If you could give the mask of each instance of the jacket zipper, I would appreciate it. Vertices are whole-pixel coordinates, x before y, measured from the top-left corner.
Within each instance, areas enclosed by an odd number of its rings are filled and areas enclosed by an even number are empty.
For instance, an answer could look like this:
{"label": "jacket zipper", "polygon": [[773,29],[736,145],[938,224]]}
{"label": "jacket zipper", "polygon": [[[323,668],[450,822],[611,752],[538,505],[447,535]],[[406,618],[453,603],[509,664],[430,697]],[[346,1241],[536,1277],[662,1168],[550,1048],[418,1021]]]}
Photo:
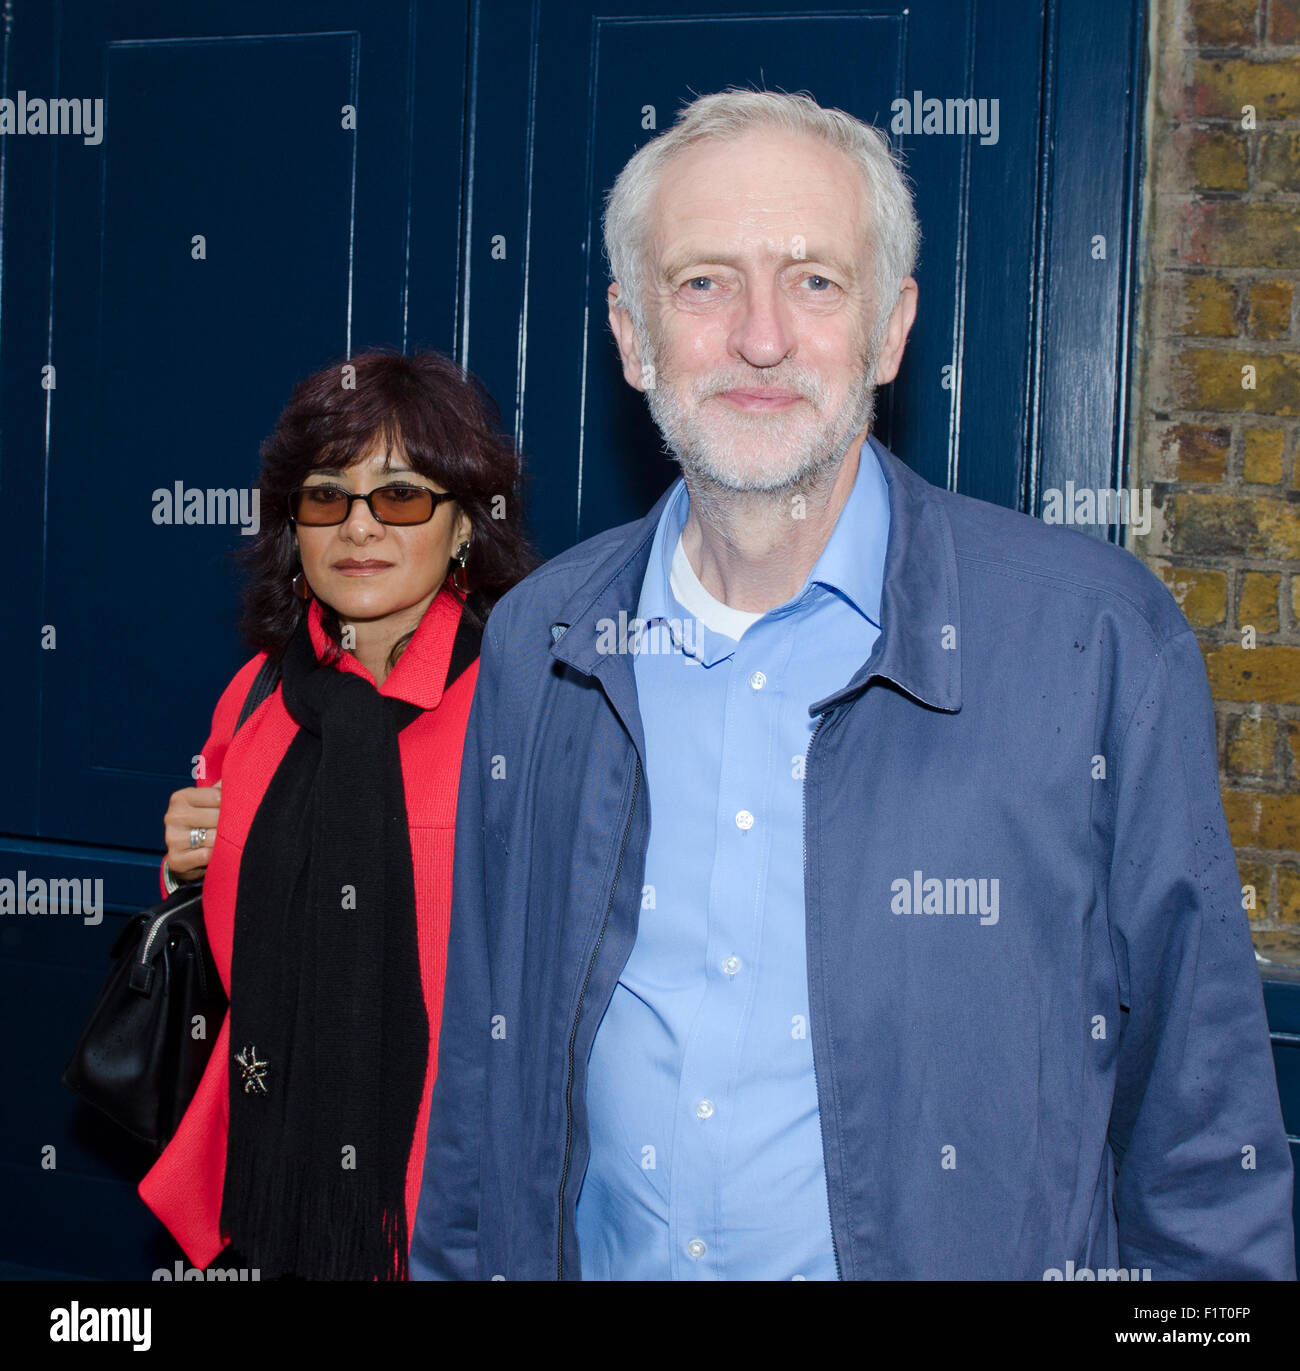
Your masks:
{"label": "jacket zipper", "polygon": [[[827,1144],[826,1139],[825,1117],[817,1077],[815,1049],[813,1054],[814,1082],[819,1104],[819,1122],[823,1151],[823,1161],[826,1178],[826,1199],[828,1222],[830,1228],[837,1279],[843,1279],[830,1204],[829,1185],[829,1169],[826,1163]],[[827,716],[824,712],[819,718],[809,742],[806,754],[802,793],[803,859],[806,892],[807,886],[807,812],[806,798],[813,744]]]}
{"label": "jacket zipper", "polygon": [[572,1106],[576,1038],[586,992],[608,924],[618,885],[638,796],[641,777],[641,763],[639,753],[635,760],[636,766],[631,804],[624,830],[607,906],[601,928],[590,958],[582,986],[568,1044],[568,1067],[565,1096],[566,1112],[566,1135],[563,1163],[558,1197],[557,1280],[563,1280],[563,1244],[565,1220],[564,1201],[570,1160],[573,1129]]}

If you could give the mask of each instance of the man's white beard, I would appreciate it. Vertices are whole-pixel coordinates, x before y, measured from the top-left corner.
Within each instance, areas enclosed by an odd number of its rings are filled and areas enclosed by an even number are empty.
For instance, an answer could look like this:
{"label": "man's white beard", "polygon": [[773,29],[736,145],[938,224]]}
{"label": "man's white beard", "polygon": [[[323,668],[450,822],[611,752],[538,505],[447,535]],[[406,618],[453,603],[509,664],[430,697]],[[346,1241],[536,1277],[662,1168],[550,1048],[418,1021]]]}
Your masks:
{"label": "man's white beard", "polygon": [[[657,384],[646,392],[650,411],[667,447],[678,461],[690,485],[739,492],[781,493],[812,490],[826,474],[836,471],[854,437],[874,421],[875,408],[874,378],[877,350],[874,337],[869,345],[870,355],[852,390],[835,414],[826,414],[830,389],[814,371],[792,360],[771,368],[753,368],[741,362],[698,379],[689,388],[690,404],[684,403],[680,390],[659,370],[654,342],[646,335],[638,339],[642,355],[654,366]],[[768,387],[799,394],[805,401],[779,411],[744,412],[715,397],[728,390],[762,391]]]}

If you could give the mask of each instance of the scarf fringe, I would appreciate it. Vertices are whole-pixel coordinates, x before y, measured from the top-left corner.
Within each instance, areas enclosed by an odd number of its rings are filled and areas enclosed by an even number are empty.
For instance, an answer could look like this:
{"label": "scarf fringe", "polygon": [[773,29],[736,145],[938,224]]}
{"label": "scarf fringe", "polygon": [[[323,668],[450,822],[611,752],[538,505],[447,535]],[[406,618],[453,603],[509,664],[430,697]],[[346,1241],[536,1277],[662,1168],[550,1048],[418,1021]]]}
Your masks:
{"label": "scarf fringe", "polygon": [[[361,1172],[341,1170],[328,1182],[319,1181],[304,1164],[228,1157],[226,1202],[241,1219],[230,1235],[234,1245],[267,1280],[286,1275],[329,1281],[410,1279],[406,1209],[383,1208],[382,1194],[389,1188]],[[307,1245],[301,1240],[308,1234],[329,1235],[327,1242]],[[372,1218],[380,1215],[378,1227]]]}

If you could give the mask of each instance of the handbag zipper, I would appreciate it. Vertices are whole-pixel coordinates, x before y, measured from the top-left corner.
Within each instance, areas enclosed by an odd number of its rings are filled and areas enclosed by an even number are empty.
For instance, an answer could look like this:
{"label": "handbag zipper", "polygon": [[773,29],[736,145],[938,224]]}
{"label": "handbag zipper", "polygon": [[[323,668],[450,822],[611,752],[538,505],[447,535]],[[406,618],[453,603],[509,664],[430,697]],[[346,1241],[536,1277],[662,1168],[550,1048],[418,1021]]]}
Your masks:
{"label": "handbag zipper", "polygon": [[[813,1063],[815,1088],[818,1098],[820,1127],[823,1151],[823,1163],[826,1176],[826,1199],[828,1222],[830,1228],[837,1279],[843,1280],[842,1271],[831,1211],[829,1191],[829,1172],[826,1166],[826,1149],[825,1112],[821,1107],[821,1100],[817,1077],[815,1043],[814,1039]],[[803,833],[803,860],[805,879],[805,893],[807,888],[807,789],[813,744],[827,716],[821,714],[810,738],[806,754],[803,784],[801,789]]]}
{"label": "handbag zipper", "polygon": [[[193,902],[192,899],[179,905],[156,916],[151,923],[145,939],[137,965],[143,970],[149,967],[150,955],[153,944],[162,928],[173,915],[188,907]],[[200,979],[202,983],[202,971],[200,967]]]}
{"label": "handbag zipper", "polygon": [[604,919],[587,967],[579,998],[568,1045],[568,1067],[565,1096],[566,1114],[566,1133],[563,1163],[558,1197],[557,1280],[563,1280],[563,1244],[565,1220],[564,1202],[570,1159],[573,1128],[572,1103],[576,1038],[586,992],[608,924],[621,872],[641,781],[641,763],[639,753],[636,757],[636,766],[631,804],[625,825]]}
{"label": "handbag zipper", "polygon": [[152,945],[162,927],[175,911],[168,911],[155,917],[150,926],[139,960],[141,966],[146,966],[149,961],[149,956]]}

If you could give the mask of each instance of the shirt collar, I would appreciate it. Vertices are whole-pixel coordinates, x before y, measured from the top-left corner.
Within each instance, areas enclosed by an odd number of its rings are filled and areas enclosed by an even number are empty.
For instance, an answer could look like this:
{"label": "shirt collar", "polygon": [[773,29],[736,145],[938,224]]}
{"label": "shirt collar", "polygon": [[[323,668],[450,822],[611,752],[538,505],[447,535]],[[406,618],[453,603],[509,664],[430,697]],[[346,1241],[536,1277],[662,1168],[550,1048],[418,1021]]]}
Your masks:
{"label": "shirt collar", "polygon": [[[871,441],[862,442],[854,482],[827,543],[799,592],[784,604],[768,611],[767,617],[784,617],[799,611],[815,585],[839,595],[879,629],[885,558],[889,528],[889,490]],[[684,613],[671,589],[670,570],[673,554],[690,510],[689,490],[680,476],[671,490],[656,527],[636,615],[648,625],[659,619],[667,622],[679,646],[683,646],[673,625]],[[692,653],[708,664],[731,654],[735,641],[723,635],[705,632],[696,636],[700,650]]]}
{"label": "shirt collar", "polygon": [[862,443],[854,483],[826,546],[809,575],[807,584],[814,583],[841,594],[853,607],[876,627],[881,628],[881,604],[885,562],[890,520],[888,487],[870,439]]}
{"label": "shirt collar", "polygon": [[[889,531],[881,595],[881,631],[867,660],[847,685],[809,706],[810,718],[852,700],[878,678],[889,681],[918,702],[946,712],[960,711],[963,643],[960,588],[954,534],[948,508],[958,498],[926,481],[872,436],[868,436],[889,490]],[[565,553],[553,563],[563,600],[551,613],[549,651],[554,659],[598,681],[645,763],[645,745],[637,698],[634,664],[629,653],[607,651],[605,630],[634,606],[645,578],[654,533],[673,489],[667,488],[644,518],[591,539],[580,558],[569,560]]]}

